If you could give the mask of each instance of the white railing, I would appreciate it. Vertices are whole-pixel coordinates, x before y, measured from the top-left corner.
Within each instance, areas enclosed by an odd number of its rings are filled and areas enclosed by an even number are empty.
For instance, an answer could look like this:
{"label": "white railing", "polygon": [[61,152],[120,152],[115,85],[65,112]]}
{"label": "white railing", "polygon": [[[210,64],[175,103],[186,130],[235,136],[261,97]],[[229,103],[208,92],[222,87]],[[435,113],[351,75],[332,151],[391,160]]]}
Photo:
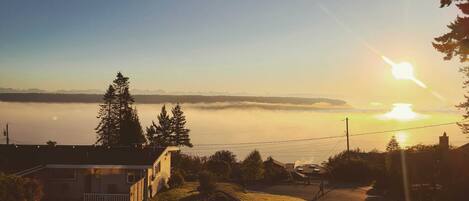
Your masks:
{"label": "white railing", "polygon": [[93,193],[84,193],[84,197],[83,201],[129,201],[130,199],[130,195],[128,194],[111,194]]}

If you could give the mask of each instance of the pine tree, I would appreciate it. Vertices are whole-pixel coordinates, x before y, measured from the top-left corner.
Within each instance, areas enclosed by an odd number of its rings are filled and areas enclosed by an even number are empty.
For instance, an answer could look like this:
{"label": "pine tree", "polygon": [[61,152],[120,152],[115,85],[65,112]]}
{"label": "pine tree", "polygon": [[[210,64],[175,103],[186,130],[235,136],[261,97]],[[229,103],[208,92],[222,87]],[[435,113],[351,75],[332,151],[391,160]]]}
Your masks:
{"label": "pine tree", "polygon": [[136,109],[131,108],[134,100],[129,91],[129,78],[122,75],[122,73],[118,72],[114,80],[112,85],[110,85],[103,99],[104,103],[100,105],[98,116],[101,120],[96,129],[98,136],[97,143],[108,146],[120,145],[121,146],[126,146],[145,143],[145,139],[143,133],[138,117]]}
{"label": "pine tree", "polygon": [[185,124],[186,124],[185,116],[179,103],[172,109],[172,114],[173,116],[171,120],[172,120],[172,128],[174,135],[172,140],[172,144],[176,146],[184,146],[193,147],[192,143],[190,141],[189,134],[190,130],[186,128]]}
{"label": "pine tree", "polygon": [[392,152],[400,150],[400,146],[395,137],[396,136],[392,136],[392,137],[388,143],[386,149],[387,152]]}
{"label": "pine tree", "polygon": [[117,144],[120,145],[124,146],[135,145],[140,145],[144,143],[145,143],[145,138],[143,134],[143,132],[139,119],[136,108],[129,111],[123,115],[123,118],[121,124],[118,142]]}
{"label": "pine tree", "polygon": [[118,106],[118,116],[119,122],[123,122],[121,121],[124,116],[124,114],[128,114],[132,109],[132,107],[131,107],[134,102],[134,100],[129,91],[129,78],[124,76],[123,76],[121,72],[117,72],[116,78],[113,82],[113,87],[114,87],[116,91],[116,95]]}
{"label": "pine tree", "polygon": [[154,146],[158,146],[165,147],[173,145],[173,137],[172,124],[171,119],[166,110],[165,105],[162,106],[161,112],[158,116],[158,125],[156,125],[153,121],[151,126],[147,128],[147,134],[146,134],[149,141],[150,145]]}
{"label": "pine tree", "polygon": [[116,114],[117,105],[116,102],[116,96],[114,86],[110,85],[103,97],[103,102],[100,106],[97,118],[101,119],[98,125],[95,129],[98,135],[96,143],[108,146],[113,145],[117,143],[117,138],[119,122],[117,121]]}

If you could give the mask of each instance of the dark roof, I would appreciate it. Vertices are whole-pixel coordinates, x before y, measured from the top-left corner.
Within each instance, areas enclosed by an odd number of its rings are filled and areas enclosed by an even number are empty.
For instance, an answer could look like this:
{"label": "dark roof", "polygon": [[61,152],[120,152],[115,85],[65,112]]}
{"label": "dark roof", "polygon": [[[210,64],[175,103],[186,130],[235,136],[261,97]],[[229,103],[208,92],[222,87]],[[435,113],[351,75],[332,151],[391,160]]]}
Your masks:
{"label": "dark roof", "polygon": [[457,148],[456,149],[456,150],[465,151],[469,151],[469,143],[466,144],[461,146]]}
{"label": "dark roof", "polygon": [[265,161],[263,162],[266,163],[270,162],[276,165],[281,167],[286,168],[286,165],[283,163],[274,159],[271,157],[270,157]]}
{"label": "dark roof", "polygon": [[0,171],[12,173],[41,165],[55,164],[66,165],[152,165],[157,158],[164,152],[165,148],[135,147],[103,147],[105,146],[63,145],[52,146],[46,145],[0,145]]}

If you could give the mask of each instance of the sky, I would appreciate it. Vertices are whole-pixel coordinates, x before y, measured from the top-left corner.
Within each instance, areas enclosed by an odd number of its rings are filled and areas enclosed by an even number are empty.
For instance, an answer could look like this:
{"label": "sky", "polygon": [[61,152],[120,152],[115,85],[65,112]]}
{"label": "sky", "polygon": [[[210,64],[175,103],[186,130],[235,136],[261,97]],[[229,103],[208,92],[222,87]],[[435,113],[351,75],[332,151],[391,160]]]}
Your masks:
{"label": "sky", "polygon": [[[0,2],[0,87],[24,88],[37,88],[49,90],[92,89],[105,89],[119,70],[130,78],[132,88],[140,89],[192,92],[218,92],[267,96],[297,96],[339,98],[361,107],[388,105],[399,102],[410,103],[419,108],[451,108],[463,98],[462,75],[457,71],[460,65],[455,61],[443,61],[442,56],[431,45],[433,38],[447,32],[446,25],[456,17],[458,12],[454,7],[439,8],[439,0],[353,0],[236,0],[179,0],[157,1],[86,0],[74,1],[50,0],[36,1],[4,0]],[[437,99],[427,90],[421,88],[411,81],[393,79],[389,65],[381,59],[382,54],[397,62],[406,61],[411,63],[419,80],[444,97],[444,101]]]}

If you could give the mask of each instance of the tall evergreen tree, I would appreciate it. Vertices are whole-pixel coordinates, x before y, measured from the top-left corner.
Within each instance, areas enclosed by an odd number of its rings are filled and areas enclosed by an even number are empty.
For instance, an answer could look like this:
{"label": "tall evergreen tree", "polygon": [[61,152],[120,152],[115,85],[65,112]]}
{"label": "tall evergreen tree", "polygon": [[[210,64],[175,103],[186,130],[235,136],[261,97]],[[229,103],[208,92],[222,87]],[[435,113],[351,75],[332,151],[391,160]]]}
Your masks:
{"label": "tall evergreen tree", "polygon": [[174,134],[173,135],[172,144],[178,146],[184,146],[193,147],[192,142],[191,144],[189,134],[190,130],[186,128],[185,124],[186,124],[185,116],[179,103],[177,103],[175,107],[172,110],[172,114],[173,116],[171,120],[172,120],[172,130]]}
{"label": "tall evergreen tree", "polygon": [[118,106],[118,116],[119,122],[123,122],[121,121],[124,117],[124,115],[129,113],[132,109],[132,107],[131,107],[134,102],[134,100],[129,91],[129,78],[124,76],[123,76],[121,72],[117,72],[116,78],[113,82],[113,87],[114,87],[116,91],[116,95]]}
{"label": "tall evergreen tree", "polygon": [[136,108],[129,111],[123,115],[123,118],[121,124],[118,142],[119,143],[116,144],[125,146],[130,145],[140,145],[144,143],[145,143],[145,138],[143,134],[143,132],[139,119]]}
{"label": "tall evergreen tree", "polygon": [[173,145],[173,138],[172,123],[171,119],[166,110],[166,108],[164,104],[158,117],[158,125],[156,125],[153,121],[151,126],[147,128],[147,134],[146,134],[149,141],[150,145],[156,146],[160,146],[165,147]]}
{"label": "tall evergreen tree", "polygon": [[108,145],[112,145],[117,143],[117,139],[119,123],[116,117],[117,113],[116,112],[117,107],[116,100],[116,96],[114,86],[110,85],[107,90],[103,97],[103,102],[104,103],[100,104],[97,118],[101,119],[99,123],[95,129],[98,135],[96,143],[108,146]]}
{"label": "tall evergreen tree", "polygon": [[145,142],[142,129],[137,115],[137,111],[132,108],[134,100],[129,91],[129,78],[122,75],[122,73],[118,72],[113,82],[109,87],[103,98],[104,103],[100,105],[98,116],[101,120],[96,129],[98,136],[97,143],[108,146],[119,145],[123,146],[141,144]]}

